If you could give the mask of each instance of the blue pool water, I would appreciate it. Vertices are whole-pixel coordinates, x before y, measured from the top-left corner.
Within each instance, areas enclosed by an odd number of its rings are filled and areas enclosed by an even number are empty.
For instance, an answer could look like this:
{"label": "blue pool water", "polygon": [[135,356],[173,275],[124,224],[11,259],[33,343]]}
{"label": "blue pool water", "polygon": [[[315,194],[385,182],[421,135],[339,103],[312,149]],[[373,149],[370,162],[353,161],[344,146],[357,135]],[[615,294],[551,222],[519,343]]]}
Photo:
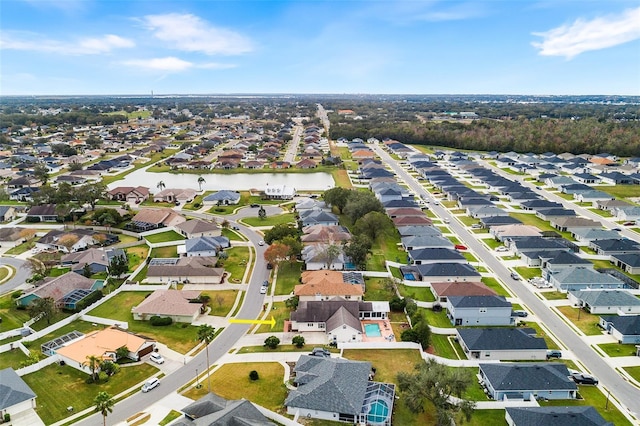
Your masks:
{"label": "blue pool water", "polygon": [[379,325],[375,323],[371,323],[369,324],[365,324],[365,332],[368,337],[381,337],[381,331]]}
{"label": "blue pool water", "polygon": [[386,402],[381,400],[377,400],[371,404],[368,414],[367,418],[369,423],[383,423],[388,418],[389,414],[389,408]]}

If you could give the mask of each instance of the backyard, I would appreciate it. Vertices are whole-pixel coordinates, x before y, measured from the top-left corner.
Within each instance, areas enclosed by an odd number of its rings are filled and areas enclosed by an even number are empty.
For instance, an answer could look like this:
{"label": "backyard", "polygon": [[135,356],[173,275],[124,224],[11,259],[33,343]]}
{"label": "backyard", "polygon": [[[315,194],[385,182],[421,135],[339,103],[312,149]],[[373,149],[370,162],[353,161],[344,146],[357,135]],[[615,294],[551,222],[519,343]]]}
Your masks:
{"label": "backyard", "polygon": [[466,359],[463,351],[461,346],[456,342],[452,341],[453,336],[444,335],[438,334],[431,334],[431,346],[434,354],[444,358],[455,359]]}
{"label": "backyard", "polygon": [[249,248],[239,246],[226,249],[225,251],[228,255],[227,259],[219,259],[220,267],[224,267],[225,271],[229,274],[228,281],[231,283],[238,283],[242,282],[250,257]]}
{"label": "backyard", "polygon": [[429,287],[417,287],[407,286],[400,284],[396,286],[402,297],[407,297],[416,300],[426,302],[434,302],[435,298]]}
{"label": "backyard", "polygon": [[395,293],[392,288],[388,284],[390,280],[383,278],[379,278],[365,277],[365,290],[364,299],[368,301],[388,301],[395,297]]}
{"label": "backyard", "polygon": [[164,232],[158,233],[145,236],[145,239],[151,243],[160,243],[185,240],[183,236],[172,230]]}

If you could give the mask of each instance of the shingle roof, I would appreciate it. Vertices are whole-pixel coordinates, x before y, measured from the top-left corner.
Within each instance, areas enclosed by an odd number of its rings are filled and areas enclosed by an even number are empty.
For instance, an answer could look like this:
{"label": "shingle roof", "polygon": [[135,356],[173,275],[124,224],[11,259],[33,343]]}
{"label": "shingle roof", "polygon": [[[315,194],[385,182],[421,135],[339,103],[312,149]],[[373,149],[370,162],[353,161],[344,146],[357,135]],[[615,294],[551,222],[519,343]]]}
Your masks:
{"label": "shingle roof", "polygon": [[460,296],[473,296],[494,295],[498,294],[494,290],[488,287],[483,282],[434,282],[430,284],[434,291],[439,297]]}
{"label": "shingle roof", "polygon": [[325,358],[302,355],[295,366],[297,389],[291,391],[285,401],[286,406],[356,415],[360,415],[365,397],[368,380],[371,369],[371,364],[367,362],[353,361],[337,358]]}
{"label": "shingle roof", "polygon": [[241,198],[241,195],[237,191],[225,190],[221,190],[212,194],[205,196],[203,201],[226,201],[235,202]]}
{"label": "shingle roof", "polygon": [[216,231],[220,229],[217,224],[196,219],[192,219],[174,226],[188,234],[191,234],[207,232]]}
{"label": "shingle roof", "polygon": [[507,301],[504,296],[494,295],[482,295],[480,296],[449,296],[448,299],[450,305],[456,308],[481,307],[511,307],[511,303]]}
{"label": "shingle roof", "polygon": [[551,276],[558,282],[562,284],[618,284],[622,285],[622,282],[616,278],[606,273],[600,273],[590,268],[580,267],[573,268],[569,268],[563,269]]}
{"label": "shingle roof", "polygon": [[63,297],[71,292],[71,291],[81,289],[91,289],[94,285],[96,281],[73,272],[67,272],[67,273],[51,280],[22,295],[18,300],[19,300],[31,295],[35,295],[42,299],[50,297],[59,302]]}
{"label": "shingle roof", "polygon": [[547,345],[543,338],[539,337],[535,337],[535,330],[530,328],[462,328],[458,330],[459,336],[469,350],[520,350],[547,349]]}
{"label": "shingle roof", "polygon": [[536,426],[551,425],[574,426],[614,426],[614,424],[605,420],[597,411],[593,406],[547,406],[545,407],[507,407],[506,411],[513,422],[513,426]]}
{"label": "shingle roof", "polygon": [[623,263],[631,267],[640,267],[640,257],[636,254],[619,254],[617,255],[612,255],[611,257],[618,260]]}
{"label": "shingle roof", "polygon": [[498,391],[548,390],[577,390],[576,384],[568,378],[569,372],[565,364],[557,363],[516,363],[482,364],[478,365],[493,388]]}
{"label": "shingle roof", "polygon": [[575,297],[592,307],[601,306],[640,306],[640,299],[636,297],[627,291],[621,290],[590,290],[588,291],[579,291],[573,292]]}
{"label": "shingle roof", "polygon": [[473,267],[468,264],[454,263],[438,263],[434,264],[426,264],[416,265],[416,268],[422,276],[447,276],[451,277],[464,276],[475,276],[479,277],[480,275]]}
{"label": "shingle roof", "polygon": [[414,261],[427,260],[440,260],[444,262],[449,261],[465,260],[465,258],[462,254],[455,250],[448,248],[424,248],[422,249],[410,250],[409,255]]}
{"label": "shingle roof", "polygon": [[137,306],[132,309],[132,313],[142,314],[191,316],[200,310],[201,303],[190,303],[190,300],[197,299],[201,292],[197,290],[184,291],[168,289],[166,290],[156,290],[145,299]]}
{"label": "shingle roof", "polygon": [[22,402],[27,401],[36,397],[36,395],[18,374],[11,368],[6,368],[0,371],[0,411],[7,409]]}
{"label": "shingle roof", "polygon": [[640,315],[635,315],[631,316],[602,316],[603,319],[612,324],[615,329],[624,335],[640,336]]}
{"label": "shingle roof", "polygon": [[209,393],[181,410],[187,417],[173,425],[196,426],[261,426],[272,425],[275,424],[265,417],[251,402],[244,399],[238,400],[227,400],[213,393]]}

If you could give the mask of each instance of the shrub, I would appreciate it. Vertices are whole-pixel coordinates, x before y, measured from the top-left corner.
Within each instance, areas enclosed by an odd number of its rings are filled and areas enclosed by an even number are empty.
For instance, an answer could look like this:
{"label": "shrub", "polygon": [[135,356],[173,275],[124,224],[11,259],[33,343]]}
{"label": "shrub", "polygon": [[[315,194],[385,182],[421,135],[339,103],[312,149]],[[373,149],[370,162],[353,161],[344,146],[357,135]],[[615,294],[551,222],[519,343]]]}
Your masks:
{"label": "shrub", "polygon": [[250,380],[255,381],[259,379],[259,375],[257,371],[256,370],[252,370],[249,374],[249,376]]}
{"label": "shrub", "polygon": [[403,312],[406,306],[406,300],[397,296],[392,298],[389,302],[390,307],[391,311],[396,312]]}
{"label": "shrub", "polygon": [[280,339],[275,336],[269,336],[269,337],[265,339],[264,344],[267,348],[274,349],[280,344]]}
{"label": "shrub", "polygon": [[173,321],[172,318],[168,317],[153,316],[150,318],[150,322],[152,326],[166,326],[171,325]]}
{"label": "shrub", "polygon": [[11,417],[9,413],[5,413],[4,416],[4,422],[6,423],[10,421]]}
{"label": "shrub", "polygon": [[197,202],[193,204],[194,209],[195,208],[197,208],[201,207],[201,203]]}
{"label": "shrub", "polygon": [[16,291],[15,291],[11,294],[11,298],[13,299],[16,299],[20,297],[22,295],[22,291],[20,290]]}
{"label": "shrub", "polygon": [[305,340],[303,336],[299,335],[292,337],[292,344],[299,348],[303,347],[305,344]]}
{"label": "shrub", "polygon": [[76,311],[80,311],[84,309],[103,297],[103,293],[99,290],[95,290],[77,303],[76,306]]}

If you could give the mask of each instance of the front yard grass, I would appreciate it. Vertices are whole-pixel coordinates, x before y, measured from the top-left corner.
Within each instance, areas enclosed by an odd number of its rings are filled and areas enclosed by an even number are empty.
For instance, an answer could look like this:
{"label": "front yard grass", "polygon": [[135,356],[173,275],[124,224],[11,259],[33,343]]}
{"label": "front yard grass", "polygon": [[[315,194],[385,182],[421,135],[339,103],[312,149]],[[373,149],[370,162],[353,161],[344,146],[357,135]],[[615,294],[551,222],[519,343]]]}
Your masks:
{"label": "front yard grass", "polygon": [[292,294],[294,287],[300,283],[300,279],[302,267],[302,263],[296,262],[297,263],[285,262],[278,267],[275,294],[278,295],[288,295]]}
{"label": "front yard grass", "polygon": [[291,310],[285,306],[285,302],[273,302],[271,310],[266,318],[266,319],[270,320],[272,316],[275,319],[276,323],[272,329],[270,325],[265,324],[261,324],[258,329],[256,333],[265,333],[265,339],[271,335],[267,333],[284,332],[284,321],[290,319]]}
{"label": "front yard grass", "polygon": [[407,297],[416,300],[426,302],[434,302],[435,298],[429,287],[417,287],[407,286],[400,284],[397,287],[402,297]]}
{"label": "front yard grass", "polygon": [[6,252],[7,255],[18,255],[26,252],[27,251],[32,249],[36,244],[37,238],[32,238],[32,239],[13,247]]}
{"label": "front yard grass", "polygon": [[147,336],[167,345],[172,349],[184,354],[194,347],[197,343],[197,327],[184,323],[173,323],[167,326],[152,326],[149,321],[140,321],[134,320],[130,309],[141,303],[149,292],[121,292],[112,299],[90,311],[89,315],[108,318],[129,323],[129,331]]}
{"label": "front yard grass", "polygon": [[38,397],[36,411],[45,424],[52,424],[70,415],[66,408],[72,406],[76,413],[92,406],[94,399],[98,392],[105,391],[111,395],[115,395],[143,381],[158,371],[156,367],[146,364],[122,368],[118,373],[110,378],[108,382],[102,382],[98,384],[86,384],[87,374],[68,366],[53,364],[42,369],[37,372],[26,375],[22,377]]}
{"label": "front yard grass", "polygon": [[280,224],[294,223],[296,222],[295,217],[293,213],[288,213],[276,215],[268,216],[264,219],[260,219],[257,215],[258,210],[256,208],[256,217],[248,217],[241,219],[242,222],[250,226],[260,227],[273,226]]}
{"label": "front yard grass", "polygon": [[148,235],[144,238],[151,243],[161,243],[166,242],[179,241],[184,240],[184,236],[183,236],[172,230],[164,232],[155,234]]}
{"label": "front yard grass", "polygon": [[233,306],[238,294],[238,290],[223,290],[219,291],[214,291],[202,293],[211,297],[209,304],[210,309],[209,315],[220,316],[226,316],[229,312]]}
{"label": "front yard grass", "polygon": [[221,232],[221,235],[228,238],[229,240],[234,241],[246,241],[246,238],[245,238],[240,234],[233,230],[228,228],[223,228]]}
{"label": "front yard grass", "polygon": [[539,268],[519,267],[515,267],[514,269],[524,280],[528,280],[532,278],[539,277],[541,277],[541,271]]}
{"label": "front yard grass", "polygon": [[601,349],[609,356],[611,357],[632,356],[636,356],[636,351],[635,344],[608,343],[596,345]]}
{"label": "front yard grass", "polygon": [[0,332],[14,329],[22,327],[23,323],[29,320],[30,318],[28,311],[24,310],[19,310],[16,308],[15,299],[11,298],[11,293],[8,293],[0,298],[0,317],[2,320],[0,323]]}
{"label": "front yard grass", "polygon": [[[223,365],[210,376],[211,391],[224,398],[232,400],[238,400],[243,398],[276,412],[281,412],[287,394],[287,390],[284,384],[284,368],[278,363],[235,363]],[[208,386],[206,380],[206,374],[201,374],[200,382],[203,386],[199,389],[192,388],[183,394],[189,398],[196,400],[208,393]],[[258,371],[259,379],[255,381],[249,380],[249,373],[253,370]]]}
{"label": "front yard grass", "polygon": [[225,250],[228,255],[228,258],[223,260],[219,258],[220,267],[224,267],[225,271],[230,275],[229,282],[236,283],[242,282],[249,261],[250,253],[248,247],[237,246],[239,247],[232,247]]}
{"label": "front yard grass", "polygon": [[560,306],[556,308],[584,333],[587,335],[598,335],[602,334],[602,329],[598,327],[599,317],[583,310],[580,312],[577,307],[569,306]]}
{"label": "front yard grass", "polygon": [[499,241],[498,241],[494,238],[483,238],[482,240],[489,248],[494,250],[498,247],[504,245]]}
{"label": "front yard grass", "polygon": [[540,292],[540,293],[545,299],[550,300],[562,300],[567,299],[567,293],[565,293],[558,291],[548,291],[544,292]]}
{"label": "front yard grass", "polygon": [[482,277],[481,282],[485,284],[488,287],[492,289],[499,295],[501,295],[507,297],[511,297],[511,296],[507,290],[505,289],[503,285],[501,285],[497,279],[492,277]]}
{"label": "front yard grass", "polygon": [[541,401],[540,406],[580,406],[589,405],[594,407],[602,416],[606,420],[613,423],[615,426],[632,425],[617,408],[610,401],[607,405],[607,397],[602,393],[598,387],[586,385],[578,385],[578,392],[583,399],[571,400],[557,400]]}
{"label": "front yard grass", "polygon": [[637,381],[640,382],[640,366],[634,366],[632,367],[623,367],[624,370],[632,377]]}

